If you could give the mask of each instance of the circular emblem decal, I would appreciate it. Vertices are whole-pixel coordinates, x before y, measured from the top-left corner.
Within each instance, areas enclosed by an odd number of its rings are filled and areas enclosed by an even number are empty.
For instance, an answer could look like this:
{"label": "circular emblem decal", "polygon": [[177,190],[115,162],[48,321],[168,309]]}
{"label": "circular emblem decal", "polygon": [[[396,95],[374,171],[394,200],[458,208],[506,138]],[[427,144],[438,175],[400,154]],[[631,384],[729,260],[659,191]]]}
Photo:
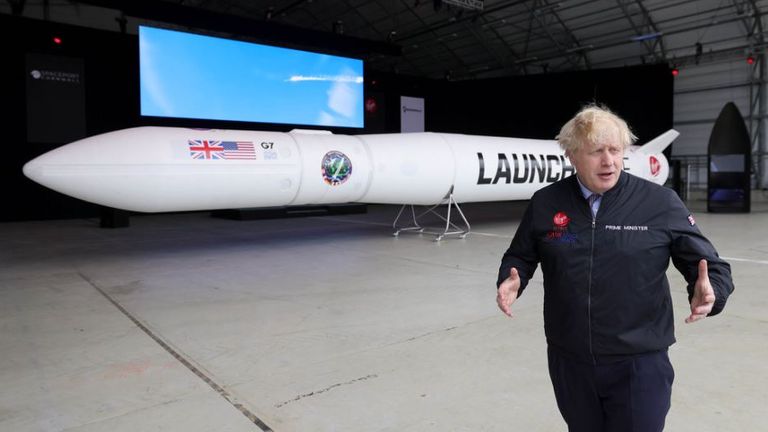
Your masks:
{"label": "circular emblem decal", "polygon": [[650,165],[651,175],[655,177],[658,176],[659,173],[661,169],[661,164],[659,160],[654,156],[650,156],[649,161]]}
{"label": "circular emblem decal", "polygon": [[350,160],[344,153],[337,151],[330,151],[323,157],[321,167],[324,182],[332,186],[340,185],[346,181],[351,176],[352,170],[352,165]]}
{"label": "circular emblem decal", "polygon": [[570,222],[570,218],[563,212],[559,212],[554,215],[553,220],[555,226],[561,228],[565,228],[568,224]]}

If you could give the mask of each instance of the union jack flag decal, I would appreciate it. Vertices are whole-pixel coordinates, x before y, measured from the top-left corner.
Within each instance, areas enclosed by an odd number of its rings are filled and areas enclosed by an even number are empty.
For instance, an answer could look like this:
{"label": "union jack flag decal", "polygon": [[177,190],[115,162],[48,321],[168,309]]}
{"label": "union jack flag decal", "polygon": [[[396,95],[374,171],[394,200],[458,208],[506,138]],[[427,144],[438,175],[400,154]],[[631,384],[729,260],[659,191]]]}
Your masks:
{"label": "union jack flag decal", "polygon": [[188,140],[188,144],[190,155],[192,159],[207,160],[256,160],[255,146],[252,142],[238,141],[199,140],[198,140]]}

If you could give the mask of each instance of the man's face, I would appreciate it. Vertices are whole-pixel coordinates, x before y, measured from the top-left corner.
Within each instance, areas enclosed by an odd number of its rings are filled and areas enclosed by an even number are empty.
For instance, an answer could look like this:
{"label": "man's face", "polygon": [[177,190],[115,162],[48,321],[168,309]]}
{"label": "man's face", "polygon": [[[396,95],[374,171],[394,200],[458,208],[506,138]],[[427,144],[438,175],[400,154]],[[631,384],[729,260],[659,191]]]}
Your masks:
{"label": "man's face", "polygon": [[577,172],[579,180],[593,193],[603,194],[617,184],[623,165],[624,150],[615,134],[607,134],[595,143],[586,143],[578,150],[566,153]]}

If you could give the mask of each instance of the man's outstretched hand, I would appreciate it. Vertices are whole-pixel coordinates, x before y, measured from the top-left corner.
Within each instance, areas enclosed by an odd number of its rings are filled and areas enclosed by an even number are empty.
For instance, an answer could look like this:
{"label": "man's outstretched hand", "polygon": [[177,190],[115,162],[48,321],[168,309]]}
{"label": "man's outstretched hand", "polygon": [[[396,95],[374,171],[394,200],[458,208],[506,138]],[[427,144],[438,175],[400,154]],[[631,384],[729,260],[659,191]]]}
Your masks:
{"label": "man's outstretched hand", "polygon": [[510,269],[510,276],[499,285],[497,293],[497,303],[502,312],[508,316],[512,317],[511,307],[517,297],[520,286],[520,279],[517,271],[514,267]]}
{"label": "man's outstretched hand", "polygon": [[702,319],[708,315],[712,310],[716,298],[708,276],[707,260],[701,259],[698,265],[698,277],[694,287],[694,294],[690,301],[691,315],[684,322],[691,323]]}

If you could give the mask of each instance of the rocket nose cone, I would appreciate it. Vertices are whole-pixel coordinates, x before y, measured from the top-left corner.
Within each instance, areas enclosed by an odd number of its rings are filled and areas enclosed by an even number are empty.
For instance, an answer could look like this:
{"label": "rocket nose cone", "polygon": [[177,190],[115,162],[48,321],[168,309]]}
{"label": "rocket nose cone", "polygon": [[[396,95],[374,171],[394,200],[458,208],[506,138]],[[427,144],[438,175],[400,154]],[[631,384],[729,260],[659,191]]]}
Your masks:
{"label": "rocket nose cone", "polygon": [[729,102],[723,108],[713,126],[709,141],[709,154],[725,154],[742,153],[746,154],[751,151],[751,147],[749,133],[743,117],[738,108],[733,102]]}
{"label": "rocket nose cone", "polygon": [[41,158],[39,157],[28,162],[24,165],[22,170],[24,175],[28,178],[38,183],[41,183],[42,177],[42,165],[39,160]]}
{"label": "rocket nose cone", "polygon": [[82,180],[89,174],[85,168],[87,160],[76,151],[77,147],[72,144],[68,144],[49,151],[27,162],[22,168],[23,174],[31,180],[52,190],[76,197],[81,198],[81,188]]}
{"label": "rocket nose cone", "polygon": [[55,169],[65,163],[61,159],[61,147],[38,156],[25,164],[22,169],[24,175],[30,179],[40,184],[55,190],[56,188],[54,184],[51,184],[52,179],[51,172],[51,168]]}

